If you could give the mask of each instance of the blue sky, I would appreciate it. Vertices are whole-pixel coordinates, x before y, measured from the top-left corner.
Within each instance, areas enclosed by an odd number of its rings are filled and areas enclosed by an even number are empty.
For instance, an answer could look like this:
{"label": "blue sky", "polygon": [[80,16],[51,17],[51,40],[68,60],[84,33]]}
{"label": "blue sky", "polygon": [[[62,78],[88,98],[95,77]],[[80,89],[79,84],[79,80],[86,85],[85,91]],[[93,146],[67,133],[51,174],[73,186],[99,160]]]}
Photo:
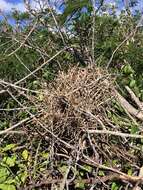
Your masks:
{"label": "blue sky", "polygon": [[23,1],[21,0],[5,0],[6,2],[13,3],[18,3]]}
{"label": "blue sky", "polygon": [[[24,0],[0,0],[0,10],[2,10],[4,12],[8,12],[12,9],[16,9],[22,11],[26,10],[25,9],[25,7],[23,1]],[[39,5],[35,0],[30,0],[32,7],[33,8],[34,8],[38,9]],[[63,1],[64,0],[51,0],[51,2],[53,1],[54,3],[55,1],[59,3]],[[44,4],[44,0],[40,0],[40,4]]]}
{"label": "blue sky", "polygon": [[0,0],[0,9],[5,12],[9,12],[12,8],[15,8],[19,10],[24,11],[25,8],[24,7],[23,0]]}

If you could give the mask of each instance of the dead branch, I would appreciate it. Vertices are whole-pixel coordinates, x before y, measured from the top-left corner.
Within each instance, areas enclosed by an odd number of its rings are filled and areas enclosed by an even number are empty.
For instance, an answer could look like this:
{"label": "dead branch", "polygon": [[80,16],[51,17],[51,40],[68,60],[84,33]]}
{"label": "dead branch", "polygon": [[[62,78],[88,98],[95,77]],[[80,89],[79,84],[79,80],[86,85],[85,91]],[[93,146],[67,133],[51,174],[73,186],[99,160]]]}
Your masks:
{"label": "dead branch", "polygon": [[[138,119],[142,121],[143,121],[143,112],[140,110],[138,110],[131,105],[116,89],[115,91],[117,99],[123,108],[132,115]],[[136,102],[137,100],[134,96],[134,101],[136,99]],[[133,97],[133,94],[132,95]]]}
{"label": "dead branch", "polygon": [[142,139],[143,137],[143,135],[133,134],[122,133],[118,131],[114,131],[104,130],[88,130],[86,131],[90,134],[104,134],[116,136],[128,138],[133,138]]}

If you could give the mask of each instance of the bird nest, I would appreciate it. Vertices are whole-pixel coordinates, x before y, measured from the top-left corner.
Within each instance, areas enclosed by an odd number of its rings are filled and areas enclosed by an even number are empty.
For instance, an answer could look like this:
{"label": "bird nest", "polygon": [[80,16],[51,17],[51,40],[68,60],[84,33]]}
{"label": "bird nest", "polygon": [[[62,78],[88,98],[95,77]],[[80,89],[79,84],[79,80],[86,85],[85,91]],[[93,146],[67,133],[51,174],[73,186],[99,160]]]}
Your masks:
{"label": "bird nest", "polygon": [[69,143],[74,144],[78,142],[80,134],[84,131],[91,129],[100,129],[107,125],[105,118],[106,118],[106,111],[110,109],[110,104],[113,94],[113,90],[112,90],[114,78],[110,76],[107,72],[95,67],[91,69],[89,68],[78,68],[76,67],[71,69],[66,73],[62,72],[61,71],[55,81],[50,84],[49,85],[44,96],[41,107],[44,109],[44,113],[40,119],[40,120],[45,126],[48,130],[52,131],[52,133],[61,139]]}

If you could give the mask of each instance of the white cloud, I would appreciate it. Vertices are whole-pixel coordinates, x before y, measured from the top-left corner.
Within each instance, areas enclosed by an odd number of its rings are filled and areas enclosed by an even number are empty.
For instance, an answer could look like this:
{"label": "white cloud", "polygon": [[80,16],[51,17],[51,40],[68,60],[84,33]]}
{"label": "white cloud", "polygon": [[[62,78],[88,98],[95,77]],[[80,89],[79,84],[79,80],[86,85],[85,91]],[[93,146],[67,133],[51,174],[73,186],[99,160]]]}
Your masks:
{"label": "white cloud", "polygon": [[[4,12],[9,12],[13,9],[19,10],[19,11],[23,12],[27,9],[26,8],[23,2],[16,3],[12,3],[8,2],[5,0],[0,0],[0,10]],[[42,8],[46,8],[48,6],[47,4],[47,0],[39,0],[39,3],[36,2],[38,1],[32,0],[30,2],[31,8],[38,11],[39,10]],[[52,6],[56,11],[58,11],[57,7],[56,7],[57,6],[61,4],[62,1],[63,3],[63,0],[51,0]],[[56,5],[55,7],[55,3]]]}
{"label": "white cloud", "polygon": [[4,0],[0,0],[0,9],[1,11],[8,12],[12,10],[13,9],[15,9],[23,12],[24,10],[25,12],[25,7],[23,3],[18,3],[14,4],[14,3],[7,2]]}

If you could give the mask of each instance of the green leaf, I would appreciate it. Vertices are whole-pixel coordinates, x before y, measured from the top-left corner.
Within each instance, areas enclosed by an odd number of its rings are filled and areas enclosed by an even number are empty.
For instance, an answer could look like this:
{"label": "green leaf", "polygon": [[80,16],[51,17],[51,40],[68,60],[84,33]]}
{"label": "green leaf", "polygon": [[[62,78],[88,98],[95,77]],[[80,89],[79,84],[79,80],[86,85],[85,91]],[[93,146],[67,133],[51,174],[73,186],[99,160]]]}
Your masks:
{"label": "green leaf", "polygon": [[16,190],[16,187],[14,185],[6,184],[0,184],[0,189],[3,190]]}
{"label": "green leaf", "polygon": [[112,162],[112,163],[115,167],[116,164],[118,164],[118,160],[114,159]]}
{"label": "green leaf", "polygon": [[11,175],[8,179],[5,179],[7,180],[3,183],[8,184],[15,184],[16,180],[11,178],[10,179]]}
{"label": "green leaf", "polygon": [[130,65],[128,64],[124,66],[123,69],[123,73],[127,75],[129,75],[133,73],[134,73],[134,71]]}
{"label": "green leaf", "polygon": [[127,172],[129,176],[131,176],[133,172],[132,169],[129,169],[128,172]]}
{"label": "green leaf", "polygon": [[84,165],[84,167],[90,174],[92,171],[92,167],[88,165]]}
{"label": "green leaf", "polygon": [[132,135],[133,134],[134,134],[138,132],[139,130],[138,126],[133,125],[132,127],[131,125],[131,131],[130,129]]}
{"label": "green leaf", "polygon": [[7,144],[9,145],[5,145],[7,146],[3,148],[3,151],[6,151],[11,150],[16,147],[16,144]]}
{"label": "green leaf", "polygon": [[34,82],[33,80],[33,87],[34,89],[38,88],[39,84],[40,85],[39,81],[35,80]]}
{"label": "green leaf", "polygon": [[111,190],[118,190],[119,189],[118,185],[114,182],[113,181],[111,188]]}
{"label": "green leaf", "polygon": [[26,172],[25,170],[24,172],[19,175],[21,176],[19,176],[22,182],[24,183],[26,180],[28,176],[27,170]]}
{"label": "green leaf", "polygon": [[43,152],[41,156],[46,159],[48,159],[49,155],[49,153],[47,152]]}
{"label": "green leaf", "polygon": [[5,164],[9,166],[9,167],[13,167],[15,165],[16,161],[16,156],[11,156],[13,157],[4,157],[3,162],[4,160]]}
{"label": "green leaf", "polygon": [[29,152],[25,149],[22,153],[22,158],[23,156],[24,160],[28,160]]}
{"label": "green leaf", "polygon": [[5,167],[1,167],[0,170],[0,183],[3,183],[7,178],[9,174],[9,172],[7,168]]}
{"label": "green leaf", "polygon": [[100,170],[98,173],[99,176],[105,176],[104,172]]}
{"label": "green leaf", "polygon": [[84,177],[82,176],[84,176],[84,172],[82,171],[80,171],[80,176]]}
{"label": "green leaf", "polygon": [[48,71],[44,72],[43,77],[44,79],[50,81],[54,79],[54,76],[51,71],[50,73],[50,70],[46,70]]}
{"label": "green leaf", "polygon": [[85,189],[85,184],[81,181],[83,180],[79,181],[79,182],[75,184],[75,188]]}
{"label": "green leaf", "polygon": [[136,81],[135,80],[131,80],[129,85],[131,88],[135,87],[136,83]]}
{"label": "green leaf", "polygon": [[87,0],[77,0],[75,1],[68,1],[64,10],[63,14],[62,14],[60,19],[61,23],[61,24],[65,24],[64,23],[67,19],[69,17],[72,15],[72,16],[77,14],[74,13],[80,13],[80,11],[81,11],[83,7],[91,8],[91,3]]}

